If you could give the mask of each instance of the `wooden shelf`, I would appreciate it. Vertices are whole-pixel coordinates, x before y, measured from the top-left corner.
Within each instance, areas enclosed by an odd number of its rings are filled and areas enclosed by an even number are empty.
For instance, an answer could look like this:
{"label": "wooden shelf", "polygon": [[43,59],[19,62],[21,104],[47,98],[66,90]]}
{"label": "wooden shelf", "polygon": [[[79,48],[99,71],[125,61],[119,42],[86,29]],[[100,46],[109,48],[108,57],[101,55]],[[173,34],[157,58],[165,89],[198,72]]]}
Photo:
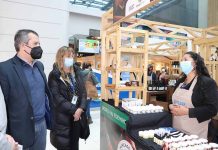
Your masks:
{"label": "wooden shelf", "polygon": [[135,53],[144,54],[145,52],[145,50],[141,48],[126,48],[122,47],[121,49],[120,47],[121,52],[128,53]]}
{"label": "wooden shelf", "polygon": [[218,65],[218,61],[205,61],[205,64],[214,64]]}
{"label": "wooden shelf", "polygon": [[122,86],[117,88],[119,89],[117,90],[122,91],[143,91],[143,87],[135,86]]}
{"label": "wooden shelf", "polygon": [[110,71],[115,72],[117,70],[115,68],[111,67],[106,67],[106,71]]}
{"label": "wooden shelf", "polygon": [[[140,54],[144,54],[144,49],[142,48],[127,48],[124,47],[120,48],[120,51],[124,53],[133,53]],[[112,49],[114,50],[108,50],[107,48],[106,52],[112,54],[116,54],[116,50]]]}
{"label": "wooden shelf", "polygon": [[[143,69],[139,68],[120,68],[120,72],[143,72]],[[115,68],[111,67],[106,67],[106,71],[110,71],[114,72],[117,70]]]}
{"label": "wooden shelf", "polygon": [[116,54],[116,50],[112,49],[107,49],[106,52],[112,54]]}
{"label": "wooden shelf", "polygon": [[113,84],[106,84],[105,87],[107,89],[115,89],[115,86],[117,85]]}
{"label": "wooden shelf", "polygon": [[115,84],[107,84],[105,85],[106,89],[111,90],[116,90],[114,89],[121,91],[143,91],[143,87],[139,86],[118,86],[117,89]]}
{"label": "wooden shelf", "polygon": [[124,72],[143,72],[143,69],[139,68],[120,68],[120,71],[122,72],[126,71]]}

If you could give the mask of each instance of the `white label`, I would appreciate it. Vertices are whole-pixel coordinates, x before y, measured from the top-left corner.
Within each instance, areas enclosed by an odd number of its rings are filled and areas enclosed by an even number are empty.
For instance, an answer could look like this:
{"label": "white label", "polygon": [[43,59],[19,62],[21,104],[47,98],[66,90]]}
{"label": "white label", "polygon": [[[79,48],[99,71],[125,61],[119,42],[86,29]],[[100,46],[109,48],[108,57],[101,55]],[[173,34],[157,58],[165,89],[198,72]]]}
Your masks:
{"label": "white label", "polygon": [[71,103],[75,105],[76,105],[78,98],[77,96],[73,96],[72,101]]}
{"label": "white label", "polygon": [[134,12],[138,11],[138,10],[146,5],[148,5],[150,2],[150,0],[128,0],[126,4],[125,16],[127,16],[133,13]]}

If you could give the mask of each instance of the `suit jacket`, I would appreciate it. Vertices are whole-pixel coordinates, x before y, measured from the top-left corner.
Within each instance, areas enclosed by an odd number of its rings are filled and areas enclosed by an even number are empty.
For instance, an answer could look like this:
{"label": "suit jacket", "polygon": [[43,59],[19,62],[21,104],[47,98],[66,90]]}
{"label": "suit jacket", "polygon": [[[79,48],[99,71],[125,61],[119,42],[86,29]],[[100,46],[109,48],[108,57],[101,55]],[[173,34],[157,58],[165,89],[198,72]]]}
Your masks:
{"label": "suit jacket", "polygon": [[[34,118],[33,109],[31,103],[31,95],[27,81],[25,75],[23,71],[22,64],[18,57],[16,56],[4,62],[0,63],[0,84],[2,88],[7,109],[7,119],[8,117],[7,133],[13,137],[19,144],[23,145],[24,148],[29,147],[34,143],[35,131],[34,122]],[[52,98],[48,88],[46,76],[45,76],[43,64],[41,62],[37,61],[35,65],[36,65],[40,72],[44,80],[45,84],[45,95],[46,93],[49,100],[49,104],[51,104],[51,98]]]}
{"label": "suit jacket", "polygon": [[6,111],[5,102],[3,96],[3,94],[1,88],[0,89],[0,148],[6,150],[11,150],[12,147],[8,141],[6,137],[6,132],[7,122],[7,118]]}

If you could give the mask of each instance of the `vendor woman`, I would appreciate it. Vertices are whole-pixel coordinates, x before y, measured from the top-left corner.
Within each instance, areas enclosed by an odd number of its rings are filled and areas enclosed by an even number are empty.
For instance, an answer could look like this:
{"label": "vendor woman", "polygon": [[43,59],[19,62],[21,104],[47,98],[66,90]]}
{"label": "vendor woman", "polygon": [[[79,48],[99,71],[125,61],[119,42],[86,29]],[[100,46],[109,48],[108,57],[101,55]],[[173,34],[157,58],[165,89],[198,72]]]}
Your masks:
{"label": "vendor woman", "polygon": [[199,137],[207,139],[208,129],[208,125],[211,118],[217,114],[218,96],[218,90],[216,82],[211,78],[202,57],[196,53],[192,52],[186,52],[180,64],[181,69],[184,74],[182,78],[178,80],[177,85],[172,97],[172,103],[169,107],[173,116],[173,127],[189,135],[192,134],[198,135]]}

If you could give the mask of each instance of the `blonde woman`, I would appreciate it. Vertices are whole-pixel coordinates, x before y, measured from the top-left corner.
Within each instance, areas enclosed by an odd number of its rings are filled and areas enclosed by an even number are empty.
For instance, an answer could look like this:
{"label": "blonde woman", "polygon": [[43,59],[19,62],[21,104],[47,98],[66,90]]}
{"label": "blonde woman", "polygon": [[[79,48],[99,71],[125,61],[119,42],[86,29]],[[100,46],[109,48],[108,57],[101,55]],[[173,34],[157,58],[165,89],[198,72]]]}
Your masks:
{"label": "blonde woman", "polygon": [[78,150],[79,148],[78,142],[79,142],[80,131],[81,127],[79,121],[81,114],[85,111],[86,107],[86,93],[84,83],[80,77],[80,73],[77,68],[74,64],[74,59],[75,53],[72,48],[65,47],[61,47],[58,51],[56,55],[56,60],[54,64],[53,69],[49,75],[48,84],[50,88],[51,92],[53,96],[53,101],[55,106],[54,109],[54,122],[52,131],[50,136],[52,145],[59,150]]}

